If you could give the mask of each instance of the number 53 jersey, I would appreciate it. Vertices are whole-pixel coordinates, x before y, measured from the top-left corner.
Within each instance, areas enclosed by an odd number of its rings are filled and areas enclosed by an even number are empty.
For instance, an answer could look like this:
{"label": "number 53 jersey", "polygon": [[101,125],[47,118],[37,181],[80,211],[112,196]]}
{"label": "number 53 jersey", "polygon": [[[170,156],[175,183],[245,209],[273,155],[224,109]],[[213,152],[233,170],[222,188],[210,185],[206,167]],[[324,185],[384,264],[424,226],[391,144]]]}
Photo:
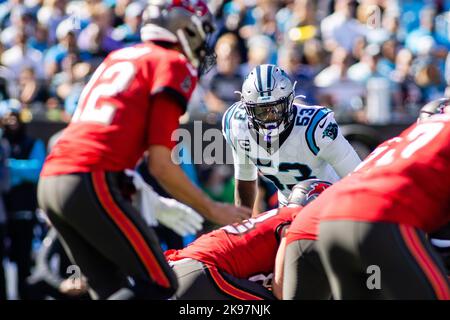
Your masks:
{"label": "number 53 jersey", "polygon": [[312,178],[317,178],[327,181],[334,182],[347,175],[360,163],[360,159],[350,144],[342,135],[331,110],[317,106],[305,106],[297,104],[293,104],[294,112],[293,119],[285,130],[279,135],[278,139],[270,142],[266,141],[250,127],[244,107],[241,102],[237,102],[227,110],[222,120],[223,135],[233,151],[235,179],[246,181],[256,180],[258,171],[274,183],[278,190],[279,200],[280,205],[285,205],[292,188],[296,184],[301,181]]}
{"label": "number 53 jersey", "polygon": [[[165,112],[159,109],[168,106],[163,103],[152,103],[156,94],[165,92],[175,99],[182,109],[186,105],[197,82],[197,72],[179,52],[149,43],[144,43],[118,50],[109,54],[96,70],[83,90],[79,99],[77,108],[71,122],[57,142],[47,159],[41,175],[65,174],[77,172],[90,172],[95,170],[116,171],[134,167],[139,159],[149,146],[152,129],[149,124],[155,113]],[[158,121],[165,122],[164,117]]]}

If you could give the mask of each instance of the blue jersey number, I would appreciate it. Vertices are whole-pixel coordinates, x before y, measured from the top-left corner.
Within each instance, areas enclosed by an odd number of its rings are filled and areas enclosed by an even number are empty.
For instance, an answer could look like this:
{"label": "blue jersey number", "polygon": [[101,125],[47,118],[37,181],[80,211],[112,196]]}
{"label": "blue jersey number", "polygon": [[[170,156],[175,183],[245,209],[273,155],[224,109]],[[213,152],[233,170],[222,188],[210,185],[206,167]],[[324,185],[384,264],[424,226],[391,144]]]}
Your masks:
{"label": "blue jersey number", "polygon": [[314,109],[301,109],[299,113],[299,115],[296,119],[296,125],[299,126],[304,126],[308,125],[311,119],[311,116],[313,116],[316,110]]}

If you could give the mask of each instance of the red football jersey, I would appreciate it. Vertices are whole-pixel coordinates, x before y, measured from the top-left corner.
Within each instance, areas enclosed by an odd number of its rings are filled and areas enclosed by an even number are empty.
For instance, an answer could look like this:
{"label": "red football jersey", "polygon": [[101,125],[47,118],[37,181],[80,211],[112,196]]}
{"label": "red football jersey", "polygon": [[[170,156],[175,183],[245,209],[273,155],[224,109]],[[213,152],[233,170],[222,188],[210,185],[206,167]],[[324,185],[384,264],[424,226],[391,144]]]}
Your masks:
{"label": "red football jersey", "polygon": [[[291,242],[299,240],[317,240],[318,236],[318,227],[320,220],[320,212],[319,210],[320,206],[312,206],[310,204],[305,207],[298,209],[299,211],[289,228],[286,235],[286,245],[289,245]],[[321,196],[314,200],[314,202],[320,201]]]}
{"label": "red football jersey", "polygon": [[185,248],[180,250],[169,250],[165,252],[167,260],[175,261],[185,258],[191,258],[216,267],[221,270],[229,274],[239,278],[248,278],[254,275],[261,274],[267,274],[273,272],[276,253],[279,245],[281,226],[288,224],[293,220],[293,214],[296,214],[296,208],[284,208],[280,209],[275,209],[259,215],[257,217],[246,220],[240,224],[229,225],[213,231],[200,237]]}
{"label": "red football jersey", "polygon": [[331,220],[338,219],[342,220],[390,222],[410,225],[428,232],[435,230],[449,221],[450,217],[450,115],[437,115],[418,124],[414,124],[397,137],[381,145],[361,163],[354,173],[338,182],[323,192],[316,202],[309,205],[317,207],[321,211],[321,220]]}
{"label": "red football jersey", "polygon": [[197,72],[183,55],[174,50],[168,49],[149,43],[145,43],[111,52],[97,69],[82,92],[77,108],[71,122],[55,145],[47,158],[42,172],[43,176],[79,172],[88,172],[97,170],[116,171],[134,167],[149,145],[151,131],[149,124],[154,108],[165,108],[164,104],[152,105],[152,95],[165,91],[180,102],[180,106],[185,107],[196,84]]}

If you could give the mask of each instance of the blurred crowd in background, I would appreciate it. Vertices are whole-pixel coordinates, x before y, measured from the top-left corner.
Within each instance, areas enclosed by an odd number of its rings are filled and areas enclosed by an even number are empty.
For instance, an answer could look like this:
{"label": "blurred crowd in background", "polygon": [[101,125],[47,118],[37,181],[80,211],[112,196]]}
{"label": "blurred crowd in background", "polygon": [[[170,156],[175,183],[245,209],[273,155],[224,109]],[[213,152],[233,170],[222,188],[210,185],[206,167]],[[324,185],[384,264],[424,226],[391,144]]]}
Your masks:
{"label": "blurred crowd in background", "polygon": [[[182,119],[184,123],[201,120],[213,125],[220,125],[222,114],[239,98],[237,94],[247,73],[255,66],[264,63],[278,63],[297,83],[295,89],[301,103],[323,105],[332,108],[338,121],[377,124],[413,122],[421,106],[428,101],[450,94],[450,0],[210,0],[209,4],[217,19],[217,31],[211,40],[217,55],[217,65],[200,82]],[[118,0],[95,0],[79,1],[57,0],[0,0],[0,110],[2,138],[0,142],[0,189],[4,201],[0,201],[0,262],[5,257],[17,265],[17,298],[38,298],[28,288],[39,279],[39,274],[47,274],[36,265],[48,265],[55,249],[54,240],[42,241],[46,233],[46,222],[37,215],[35,191],[40,169],[47,153],[44,142],[27,134],[26,124],[33,121],[68,122],[76,107],[80,93],[95,69],[110,51],[140,42],[141,15],[147,1]],[[215,200],[233,202],[234,180],[229,165],[186,167],[185,171]],[[261,181],[260,201],[262,210],[276,206],[275,188],[265,181]],[[4,273],[0,264],[0,300],[6,297]],[[64,290],[63,278],[55,276],[52,280],[58,290]],[[175,241],[174,246],[184,245],[187,241]],[[37,248],[46,249],[38,258]]]}
{"label": "blurred crowd in background", "polygon": [[[408,121],[415,116],[420,105],[444,94],[450,82],[449,33],[449,0],[246,0],[211,0],[210,5],[217,18],[218,28],[213,41],[218,58],[216,67],[202,82],[192,100],[184,121],[201,118],[213,122],[239,97],[234,93],[240,89],[244,77],[251,68],[260,63],[279,63],[297,83],[296,94],[303,94],[305,103],[326,105],[335,110],[338,119],[367,123],[376,122]],[[21,109],[24,120],[43,119],[54,121],[68,121],[76,106],[81,90],[96,67],[111,50],[130,45],[140,41],[139,28],[145,1],[109,0],[70,1],[64,0],[0,0],[0,100]]]}

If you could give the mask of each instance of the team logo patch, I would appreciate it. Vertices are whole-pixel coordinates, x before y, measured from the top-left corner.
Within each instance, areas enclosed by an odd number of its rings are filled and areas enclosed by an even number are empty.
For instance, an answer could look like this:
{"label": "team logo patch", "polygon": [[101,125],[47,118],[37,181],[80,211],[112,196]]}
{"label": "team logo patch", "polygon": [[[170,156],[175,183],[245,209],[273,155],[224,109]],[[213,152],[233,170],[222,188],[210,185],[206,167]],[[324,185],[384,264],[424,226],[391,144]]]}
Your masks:
{"label": "team logo patch", "polygon": [[323,132],[322,137],[323,138],[328,137],[333,140],[335,140],[338,134],[338,125],[335,123],[331,122],[326,128]]}
{"label": "team logo patch", "polygon": [[322,192],[330,186],[331,185],[323,182],[318,182],[311,185],[311,189],[308,193],[306,197],[307,197],[307,201],[317,198]]}

